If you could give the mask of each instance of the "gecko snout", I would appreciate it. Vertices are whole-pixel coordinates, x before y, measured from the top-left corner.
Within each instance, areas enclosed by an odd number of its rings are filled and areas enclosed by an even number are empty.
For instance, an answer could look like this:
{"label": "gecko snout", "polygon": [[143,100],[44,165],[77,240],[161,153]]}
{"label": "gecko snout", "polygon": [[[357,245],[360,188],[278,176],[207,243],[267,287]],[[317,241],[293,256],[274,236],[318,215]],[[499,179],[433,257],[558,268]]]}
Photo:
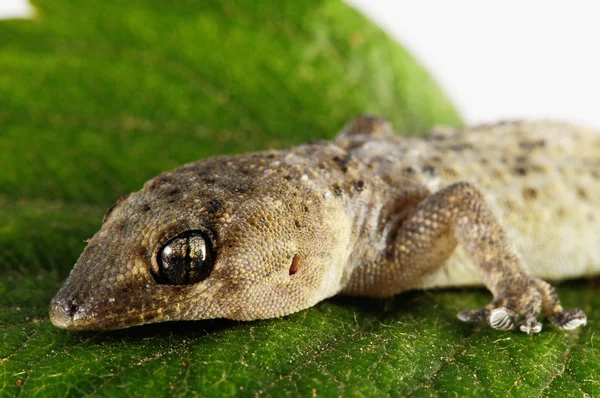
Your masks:
{"label": "gecko snout", "polygon": [[51,301],[50,310],[50,319],[52,323],[56,326],[60,328],[71,329],[74,323],[73,320],[79,309],[79,306],[74,300],[70,299],[64,300],[56,297]]}
{"label": "gecko snout", "polygon": [[87,329],[86,325],[91,319],[91,314],[90,307],[82,303],[82,298],[76,295],[75,296],[61,295],[60,293],[55,296],[50,303],[50,320],[54,326],[64,329],[79,330]]}

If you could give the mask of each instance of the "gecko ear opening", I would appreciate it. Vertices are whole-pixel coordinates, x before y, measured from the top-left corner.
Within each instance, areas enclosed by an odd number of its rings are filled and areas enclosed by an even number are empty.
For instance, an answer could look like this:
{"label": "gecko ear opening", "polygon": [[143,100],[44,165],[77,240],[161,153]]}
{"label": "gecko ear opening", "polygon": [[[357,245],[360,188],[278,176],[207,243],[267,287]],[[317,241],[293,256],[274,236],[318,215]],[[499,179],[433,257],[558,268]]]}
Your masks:
{"label": "gecko ear opening", "polygon": [[157,254],[156,263],[158,266],[154,273],[155,279],[159,284],[186,285],[197,283],[206,279],[211,273],[214,263],[214,254],[209,240],[199,231],[187,231],[170,239],[161,249]]}
{"label": "gecko ear opening", "polygon": [[300,259],[299,254],[295,254],[293,257],[291,265],[289,269],[289,274],[292,275],[296,274],[298,272],[300,264]]}

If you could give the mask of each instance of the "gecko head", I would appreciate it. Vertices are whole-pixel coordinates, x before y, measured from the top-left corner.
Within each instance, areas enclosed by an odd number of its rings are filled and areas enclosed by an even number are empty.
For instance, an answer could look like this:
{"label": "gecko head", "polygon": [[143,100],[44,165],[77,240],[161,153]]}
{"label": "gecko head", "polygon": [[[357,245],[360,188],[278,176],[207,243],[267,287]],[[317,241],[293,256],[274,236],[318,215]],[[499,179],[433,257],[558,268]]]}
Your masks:
{"label": "gecko head", "polygon": [[100,230],[91,238],[67,279],[50,304],[50,318],[53,324],[62,328],[82,330],[116,329],[169,320],[194,320],[220,318],[247,320],[278,317],[307,308],[339,291],[343,263],[347,262],[349,237],[336,231],[348,231],[348,216],[321,196],[275,173],[261,180],[236,171],[236,167],[230,165],[227,172],[202,173],[207,164],[197,163],[159,176],[147,182],[142,190],[121,198],[107,213]]}

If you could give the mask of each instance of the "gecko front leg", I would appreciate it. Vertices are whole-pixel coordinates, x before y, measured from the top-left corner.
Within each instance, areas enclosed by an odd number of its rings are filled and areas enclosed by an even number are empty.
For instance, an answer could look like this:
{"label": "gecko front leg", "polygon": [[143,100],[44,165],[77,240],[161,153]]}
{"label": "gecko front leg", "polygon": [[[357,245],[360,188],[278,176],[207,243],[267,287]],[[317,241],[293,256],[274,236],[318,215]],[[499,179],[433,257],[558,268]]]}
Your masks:
{"label": "gecko front leg", "polygon": [[549,284],[531,275],[524,266],[520,257],[512,247],[505,233],[493,215],[480,191],[473,184],[461,182],[451,185],[427,197],[419,203],[390,236],[386,270],[382,271],[379,288],[391,291],[399,287],[408,288],[418,287],[419,280],[441,266],[458,244],[462,245],[470,257],[480,268],[484,283],[494,296],[493,301],[483,309],[459,312],[458,319],[465,321],[475,321],[486,320],[494,329],[512,329],[521,314],[520,330],[527,333],[537,333],[543,328],[537,317],[542,311],[554,325],[562,329],[573,329],[586,323],[586,315],[580,309],[564,310],[553,287]]}

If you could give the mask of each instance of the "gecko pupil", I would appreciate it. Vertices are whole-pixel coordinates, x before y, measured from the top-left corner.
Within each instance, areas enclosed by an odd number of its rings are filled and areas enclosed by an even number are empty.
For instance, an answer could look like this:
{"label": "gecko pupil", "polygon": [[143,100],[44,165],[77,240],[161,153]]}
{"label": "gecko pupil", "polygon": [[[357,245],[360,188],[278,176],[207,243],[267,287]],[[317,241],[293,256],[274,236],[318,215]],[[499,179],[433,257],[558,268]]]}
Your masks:
{"label": "gecko pupil", "polygon": [[202,234],[196,231],[181,234],[172,239],[163,247],[158,256],[159,274],[157,280],[163,284],[184,285],[196,283],[207,278],[212,270],[213,262],[213,257],[211,249],[207,241]]}

